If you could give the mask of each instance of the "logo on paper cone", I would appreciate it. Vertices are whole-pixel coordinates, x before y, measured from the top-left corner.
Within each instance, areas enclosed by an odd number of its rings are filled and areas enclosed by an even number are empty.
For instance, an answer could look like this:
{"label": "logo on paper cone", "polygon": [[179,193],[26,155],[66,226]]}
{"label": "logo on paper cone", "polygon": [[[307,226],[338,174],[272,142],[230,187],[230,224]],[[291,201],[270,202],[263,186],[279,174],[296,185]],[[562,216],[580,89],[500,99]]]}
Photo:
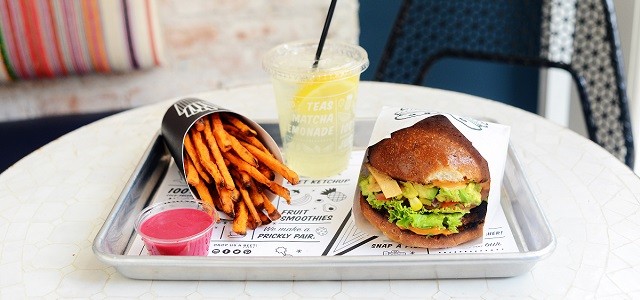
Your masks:
{"label": "logo on paper cone", "polygon": [[183,116],[189,118],[192,116],[203,112],[220,110],[220,108],[212,105],[211,103],[205,101],[189,99],[185,99],[180,101],[179,101],[174,104],[174,108],[179,116]]}
{"label": "logo on paper cone", "polygon": [[215,112],[226,111],[226,109],[217,106],[207,101],[196,98],[185,98],[176,102],[168,108],[163,118],[161,128],[161,132],[164,139],[181,172],[183,172],[183,145],[185,136],[193,124],[201,117]]}

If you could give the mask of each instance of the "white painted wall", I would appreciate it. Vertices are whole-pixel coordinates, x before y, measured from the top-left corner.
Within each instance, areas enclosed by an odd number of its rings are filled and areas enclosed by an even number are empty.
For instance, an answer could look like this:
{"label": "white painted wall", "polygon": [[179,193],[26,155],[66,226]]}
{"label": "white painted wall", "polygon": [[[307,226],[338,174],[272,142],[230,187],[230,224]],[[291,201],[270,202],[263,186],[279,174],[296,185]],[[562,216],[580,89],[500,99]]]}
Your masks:
{"label": "white painted wall", "polygon": [[615,0],[616,9],[619,25],[627,78],[628,94],[630,105],[632,127],[634,135],[635,155],[636,159],[635,170],[637,174],[640,174],[640,82],[640,1],[619,0]]}
{"label": "white painted wall", "polygon": [[640,174],[640,163],[637,162],[640,160],[640,37],[640,1],[618,0],[613,0],[615,7],[617,18],[624,63],[623,70],[625,73],[627,81],[627,93],[629,101],[634,140],[636,162],[634,170]]}

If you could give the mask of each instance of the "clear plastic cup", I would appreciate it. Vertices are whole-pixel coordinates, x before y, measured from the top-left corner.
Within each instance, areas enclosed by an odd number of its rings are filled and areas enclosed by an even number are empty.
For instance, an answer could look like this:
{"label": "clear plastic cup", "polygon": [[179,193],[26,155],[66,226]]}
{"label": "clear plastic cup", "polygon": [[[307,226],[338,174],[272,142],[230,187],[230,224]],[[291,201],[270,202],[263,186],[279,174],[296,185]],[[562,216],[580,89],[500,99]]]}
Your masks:
{"label": "clear plastic cup", "polygon": [[217,217],[215,208],[204,202],[192,200],[173,200],[155,204],[146,208],[140,213],[135,222],[135,229],[142,238],[150,254],[155,255],[207,256],[211,237]]}
{"label": "clear plastic cup", "polygon": [[336,175],[347,167],[352,149],[353,142],[356,98],[360,75],[369,65],[367,54],[364,49],[356,45],[326,40],[319,63],[314,67],[315,54],[317,49],[317,41],[299,41],[280,45],[270,50],[263,58],[263,68],[271,75],[278,110],[280,130],[286,164],[300,175],[308,177],[326,177]]}

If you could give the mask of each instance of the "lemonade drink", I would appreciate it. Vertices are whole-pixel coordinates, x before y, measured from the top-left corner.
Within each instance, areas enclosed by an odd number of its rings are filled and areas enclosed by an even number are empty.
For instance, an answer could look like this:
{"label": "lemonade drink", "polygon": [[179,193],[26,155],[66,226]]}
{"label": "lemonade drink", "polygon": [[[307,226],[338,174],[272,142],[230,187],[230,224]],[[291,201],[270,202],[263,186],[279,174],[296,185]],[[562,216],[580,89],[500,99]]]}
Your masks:
{"label": "lemonade drink", "polygon": [[346,168],[352,148],[354,129],[354,108],[359,76],[349,76],[349,77],[324,80],[320,78],[302,84],[292,89],[287,83],[279,82],[274,83],[276,98],[292,99],[292,101],[278,101],[278,110],[280,117],[280,132],[287,164],[302,175],[312,177],[322,177],[334,175]]}
{"label": "lemonade drink", "polygon": [[322,57],[317,66],[313,67],[314,57],[317,45],[312,42],[297,42],[279,46],[268,52],[263,61],[264,68],[271,73],[278,109],[280,129],[285,159],[288,166],[303,176],[318,178],[336,175],[347,167],[353,143],[356,97],[360,74],[368,65],[367,53],[360,47],[348,44],[325,42]]}

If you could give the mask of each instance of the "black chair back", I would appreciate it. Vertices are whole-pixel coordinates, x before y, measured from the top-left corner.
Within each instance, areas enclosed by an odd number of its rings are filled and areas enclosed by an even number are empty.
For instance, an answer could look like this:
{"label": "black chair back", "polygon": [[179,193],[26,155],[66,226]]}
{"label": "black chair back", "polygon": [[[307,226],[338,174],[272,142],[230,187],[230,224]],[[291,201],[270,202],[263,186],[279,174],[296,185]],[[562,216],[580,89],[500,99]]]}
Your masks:
{"label": "black chair back", "polygon": [[634,148],[625,83],[621,65],[622,59],[614,9],[611,0],[404,0],[373,80],[422,85],[426,75],[435,61],[447,57],[476,59],[517,65],[564,69],[570,73],[576,84],[589,136],[594,141],[632,168],[634,161]]}

